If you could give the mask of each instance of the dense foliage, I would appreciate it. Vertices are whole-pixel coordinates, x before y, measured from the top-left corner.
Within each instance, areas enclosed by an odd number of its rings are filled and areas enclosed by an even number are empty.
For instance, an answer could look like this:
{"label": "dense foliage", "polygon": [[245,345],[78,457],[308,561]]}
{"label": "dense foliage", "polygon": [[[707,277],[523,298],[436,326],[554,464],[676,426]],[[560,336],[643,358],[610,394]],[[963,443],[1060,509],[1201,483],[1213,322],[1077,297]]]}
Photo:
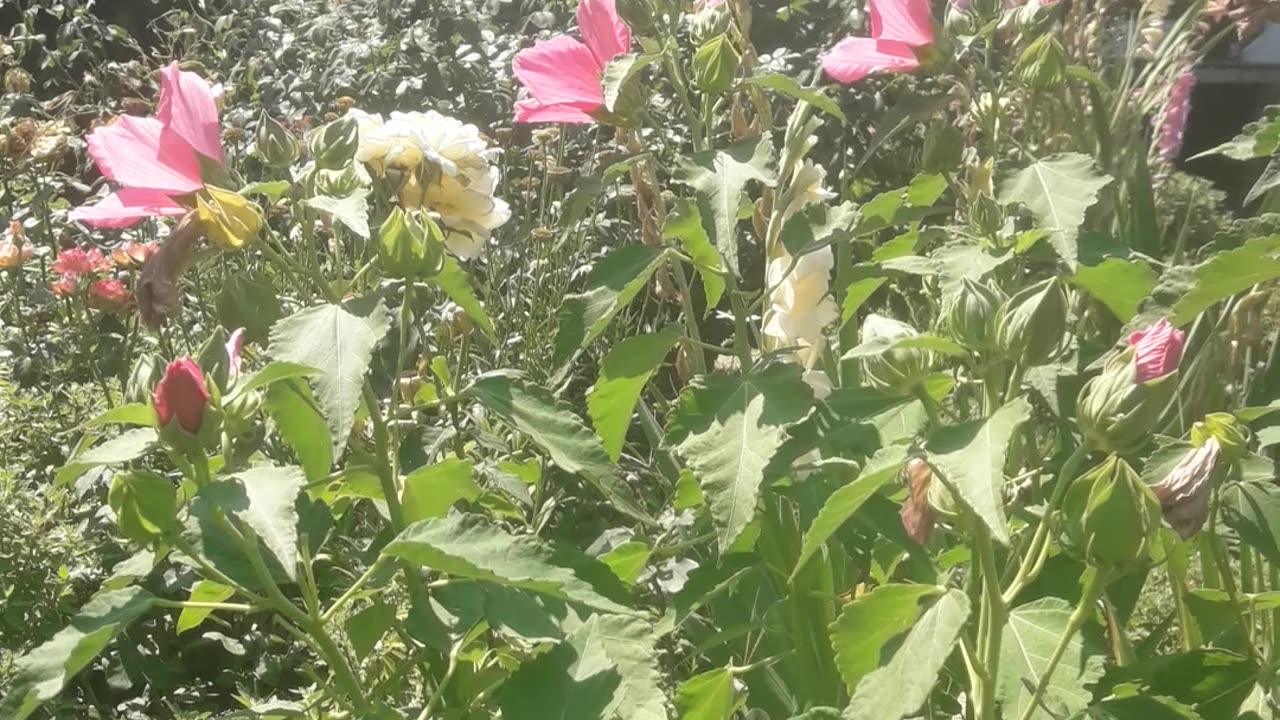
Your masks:
{"label": "dense foliage", "polygon": [[0,206],[8,220],[0,250],[0,718],[313,718],[566,720],[1245,719],[1275,718],[1280,637],[1280,489],[1273,452],[1280,439],[1280,338],[1273,295],[1280,272],[1280,116],[1274,107],[1210,154],[1237,163],[1253,182],[1237,217],[1213,184],[1178,169],[1197,63],[1223,44],[1254,33],[1274,10],[1261,2],[906,0],[580,0],[217,0],[155,4],[6,1],[12,31],[0,40]]}

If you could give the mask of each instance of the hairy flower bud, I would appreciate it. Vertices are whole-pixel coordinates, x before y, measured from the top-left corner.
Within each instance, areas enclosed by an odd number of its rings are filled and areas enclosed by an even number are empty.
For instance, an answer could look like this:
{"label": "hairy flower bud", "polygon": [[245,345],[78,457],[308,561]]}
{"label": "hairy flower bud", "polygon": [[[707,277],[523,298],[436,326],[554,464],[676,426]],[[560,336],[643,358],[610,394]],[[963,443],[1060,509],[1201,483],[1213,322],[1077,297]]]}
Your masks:
{"label": "hairy flower bud", "polygon": [[[892,348],[881,353],[862,357],[864,377],[872,387],[897,394],[908,394],[925,380],[932,369],[935,359],[932,352],[919,348]],[[918,332],[910,325],[875,314],[870,314],[862,326],[860,340],[862,344],[880,340],[892,342],[917,336]]]}
{"label": "hairy flower bud", "polygon": [[652,0],[616,0],[615,6],[618,14],[633,30],[644,32],[652,26],[654,21],[655,9]]}
{"label": "hairy flower bud", "polygon": [[259,121],[256,137],[256,150],[258,155],[269,167],[282,168],[292,165],[299,157],[301,153],[301,145],[298,139],[284,126],[264,113]]}
{"label": "hairy flower bud", "polygon": [[694,79],[699,88],[709,94],[723,94],[733,87],[740,62],[740,56],[727,34],[720,34],[703,43],[695,55],[693,63]]}
{"label": "hairy flower bud", "polygon": [[433,276],[440,272],[444,258],[443,245],[439,230],[427,215],[415,210],[404,211],[395,207],[380,229],[378,251],[383,271],[391,277],[407,279]]}
{"label": "hairy flower bud", "polygon": [[1156,539],[1159,525],[1160,506],[1155,496],[1132,467],[1117,455],[1111,455],[1106,461],[1073,482],[1064,499],[1063,509],[1068,540],[1093,566],[1121,569],[1146,560]]}
{"label": "hairy flower bud", "polygon": [[201,367],[190,356],[170,363],[154,391],[154,408],[161,427],[167,429],[173,424],[190,435],[197,435],[203,426],[205,410],[210,406],[210,396]]}
{"label": "hairy flower bud", "polygon": [[694,42],[701,45],[710,39],[728,32],[732,21],[732,17],[727,6],[722,3],[714,6],[706,6],[699,10],[691,16],[689,21],[690,35]]}
{"label": "hairy flower bud", "polygon": [[313,131],[308,138],[308,149],[317,166],[323,169],[339,169],[350,163],[360,145],[359,125],[356,118],[349,114],[324,125]]}
{"label": "hairy flower bud", "polygon": [[1025,288],[1010,298],[1001,309],[997,327],[997,343],[1000,350],[1012,361],[1025,368],[1046,364],[1057,352],[1063,343],[1068,313],[1068,303],[1066,293],[1059,278],[1055,277]]}
{"label": "hairy flower bud", "polygon": [[1215,437],[1210,436],[1204,444],[1188,452],[1162,481],[1150,487],[1159,501],[1166,520],[1184,541],[1191,538],[1204,524],[1208,517],[1215,473],[1222,448]]}
{"label": "hairy flower bud", "polygon": [[1102,451],[1125,454],[1133,452],[1149,441],[1155,423],[1165,412],[1177,391],[1177,377],[1170,375],[1145,383],[1138,382],[1133,348],[1115,355],[1107,361],[1101,374],[1089,380],[1082,388],[1077,401],[1077,417],[1081,430],[1089,444]]}
{"label": "hairy flower bud", "polygon": [[1003,293],[996,287],[966,278],[962,282],[961,288],[952,299],[948,308],[945,319],[947,332],[955,339],[967,348],[975,350],[987,350],[995,344],[996,326],[1000,307],[1006,299]]}

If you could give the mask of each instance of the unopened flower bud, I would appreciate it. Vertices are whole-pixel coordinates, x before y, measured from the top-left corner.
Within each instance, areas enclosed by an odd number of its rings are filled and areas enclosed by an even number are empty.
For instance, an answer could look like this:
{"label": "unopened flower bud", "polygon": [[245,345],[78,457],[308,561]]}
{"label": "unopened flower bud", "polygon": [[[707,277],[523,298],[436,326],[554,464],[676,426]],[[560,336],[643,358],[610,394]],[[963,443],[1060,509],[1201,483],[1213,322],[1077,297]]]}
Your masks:
{"label": "unopened flower bud", "polygon": [[471,334],[474,330],[474,322],[468,314],[459,306],[450,301],[442,311],[443,322],[451,339],[458,340]]}
{"label": "unopened flower bud", "polygon": [[1152,491],[1141,480],[1140,476],[1119,455],[1112,455],[1100,465],[1074,481],[1068,491],[1063,504],[1065,527],[1068,539],[1091,565],[1121,570],[1148,559],[1159,527],[1160,505]]}
{"label": "unopened flower bud", "polygon": [[725,93],[733,87],[740,62],[740,56],[727,34],[719,34],[702,44],[693,59],[694,79],[698,87],[706,93],[716,95]]}
{"label": "unopened flower bud", "polygon": [[340,112],[345,112],[355,105],[354,97],[346,96],[342,96],[337,99],[335,104]]}
{"label": "unopened flower bud", "polygon": [[1208,517],[1215,475],[1221,448],[1216,438],[1210,436],[1203,445],[1188,452],[1165,478],[1150,488],[1159,501],[1165,519],[1184,541],[1191,538],[1204,524]]}
{"label": "unopened flower bud", "polygon": [[1065,49],[1054,35],[1046,32],[1031,43],[1021,55],[1018,62],[1018,74],[1023,83],[1035,89],[1048,90],[1059,86],[1064,80],[1068,63]]}
{"label": "unopened flower bud", "polygon": [[135,361],[131,369],[124,388],[124,400],[129,403],[145,403],[152,393],[152,389],[162,378],[163,367],[156,355],[149,353],[143,353]]}
{"label": "unopened flower bud", "polygon": [[439,230],[429,216],[417,211],[395,208],[380,228],[378,250],[383,271],[390,277],[409,279],[432,277],[440,272],[444,258]]}
{"label": "unopened flower bud", "polygon": [[320,169],[336,169],[344,167],[352,161],[359,145],[359,130],[356,118],[349,115],[342,118],[333,120],[313,131],[308,138],[308,150]]}
{"label": "unopened flower bud", "polygon": [[616,10],[619,16],[634,30],[641,32],[648,30],[653,25],[655,10],[652,0],[616,0]]}
{"label": "unopened flower bud", "polygon": [[245,134],[244,130],[239,127],[232,126],[225,129],[223,133],[223,140],[229,144],[233,144],[237,143],[244,138]]}
{"label": "unopened flower bud", "polygon": [[1177,391],[1177,377],[1173,374],[1145,383],[1138,382],[1133,350],[1131,348],[1113,356],[1106,364],[1101,374],[1091,379],[1083,386],[1077,401],[1077,419],[1087,442],[1101,451],[1125,454],[1133,452],[1148,442],[1154,429],[1153,425],[1165,412]]}
{"label": "unopened flower bud", "polygon": [[192,358],[186,357],[170,363],[154,392],[154,408],[161,427],[167,429],[175,426],[191,436],[199,434],[203,426],[205,413],[210,404],[210,396],[202,369]]}
{"label": "unopened flower bud", "polygon": [[967,348],[975,350],[985,350],[994,346],[999,309],[1006,299],[1001,291],[996,287],[964,278],[960,289],[952,299],[946,315],[946,327],[949,334]]}
{"label": "unopened flower bud", "polygon": [[732,22],[732,17],[727,6],[723,3],[712,7],[704,7],[690,17],[689,24],[691,38],[696,44],[701,45],[711,38],[727,33]]}
{"label": "unopened flower bud", "polygon": [[997,327],[997,345],[1008,359],[1024,368],[1028,368],[1045,364],[1057,353],[1063,343],[1068,313],[1068,301],[1061,281],[1056,276],[1026,288],[1010,298],[1001,309]]}
{"label": "unopened flower bud", "polygon": [[[922,348],[892,348],[880,353],[862,357],[864,377],[872,387],[896,394],[908,394],[928,377],[935,360],[933,353]],[[867,316],[861,329],[860,340],[862,344],[880,340],[892,342],[917,336],[918,332],[910,325],[875,314]]]}
{"label": "unopened flower bud", "polygon": [[1136,378],[1138,382],[1145,383],[1172,373],[1177,370],[1181,360],[1186,334],[1175,328],[1164,318],[1148,328],[1131,334],[1129,340],[1130,345],[1134,350],[1136,362]]}
{"label": "unopened flower bud", "polygon": [[282,168],[290,166],[297,160],[301,153],[301,144],[294,134],[281,124],[264,113],[259,121],[256,139],[256,150],[258,155],[269,167]]}
{"label": "unopened flower bud", "polygon": [[1224,458],[1228,461],[1235,461],[1243,455],[1248,441],[1248,433],[1246,427],[1231,413],[1213,413],[1205,416],[1204,420],[1194,424],[1191,431],[1192,444],[1199,449],[1212,441],[1218,445]]}
{"label": "unopened flower bud", "polygon": [[908,461],[905,474],[908,488],[908,497],[901,507],[900,516],[903,527],[909,537],[918,544],[924,545],[928,543],[936,521],[934,511],[929,502],[932,471],[927,462],[919,458],[913,458]]}

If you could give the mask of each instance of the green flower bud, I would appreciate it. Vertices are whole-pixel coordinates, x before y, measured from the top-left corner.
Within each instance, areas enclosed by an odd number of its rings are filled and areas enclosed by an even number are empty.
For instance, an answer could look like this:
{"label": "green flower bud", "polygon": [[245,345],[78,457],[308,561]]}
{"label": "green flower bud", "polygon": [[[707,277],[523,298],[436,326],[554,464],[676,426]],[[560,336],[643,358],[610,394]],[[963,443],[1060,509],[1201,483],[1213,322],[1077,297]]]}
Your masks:
{"label": "green flower bud", "polygon": [[443,264],[443,243],[439,229],[429,216],[417,211],[405,211],[395,208],[380,229],[378,249],[383,271],[389,276],[406,279],[432,277],[439,273]]}
{"label": "green flower bud", "polygon": [[163,376],[164,365],[158,357],[150,353],[143,353],[135,360],[125,385],[124,398],[126,402],[131,403],[145,404],[150,400],[153,388]]}
{"label": "green flower bud", "polygon": [[1031,286],[1012,296],[1001,309],[997,327],[997,343],[1000,350],[1010,360],[1025,368],[1046,364],[1058,351],[1063,343],[1068,311],[1067,297],[1061,281],[1056,277]]}
{"label": "green flower bud", "polygon": [[366,186],[367,175],[362,168],[354,165],[349,165],[340,169],[329,169],[317,168],[311,176],[314,189],[317,194],[340,198],[349,196]]}
{"label": "green flower bud", "polygon": [[[895,394],[909,394],[928,377],[935,362],[934,353],[920,348],[894,348],[878,354],[865,356],[862,360],[864,377],[871,386]],[[873,314],[867,317],[861,329],[861,343],[883,340],[889,342],[917,336],[918,332],[908,324]]]}
{"label": "green flower bud", "polygon": [[947,333],[967,348],[974,350],[985,350],[994,346],[999,309],[1007,298],[998,288],[965,278],[959,291],[952,299],[945,317]]}
{"label": "green flower bud", "polygon": [[1173,373],[1146,383],[1137,383],[1137,372],[1133,349],[1129,348],[1112,356],[1107,362],[1102,373],[1088,381],[1082,388],[1077,400],[1077,420],[1087,442],[1093,447],[1105,452],[1127,454],[1134,452],[1149,441],[1156,423],[1170,405],[1178,388],[1178,375]]}
{"label": "green flower bud", "polygon": [[741,58],[727,34],[720,34],[704,43],[696,53],[693,61],[694,79],[700,89],[709,94],[724,94],[733,87]]}
{"label": "green flower bud", "polygon": [[700,45],[717,36],[727,33],[732,23],[732,18],[726,2],[718,6],[703,8],[691,16],[689,28],[691,37],[696,44]]}
{"label": "green flower bud", "polygon": [[1220,447],[1223,456],[1229,462],[1237,460],[1245,453],[1248,440],[1248,432],[1244,425],[1231,413],[1213,413],[1205,416],[1204,420],[1193,425],[1191,432],[1192,444],[1198,448],[1204,446],[1210,439],[1215,439]]}
{"label": "green flower bud", "polygon": [[650,29],[653,24],[655,12],[652,0],[616,0],[615,6],[618,14],[633,30],[642,32]]}
{"label": "green flower bud", "polygon": [[1030,44],[1019,58],[1017,70],[1022,82],[1032,88],[1043,90],[1052,89],[1060,85],[1065,77],[1067,62],[1065,49],[1052,33],[1044,33]]}
{"label": "green flower bud", "polygon": [[1147,560],[1156,541],[1161,511],[1159,503],[1152,491],[1144,484],[1136,471],[1117,455],[1111,455],[1107,460],[1072,483],[1063,502],[1064,524],[1068,541],[1093,566],[1122,569]]}
{"label": "green flower bud", "polygon": [[970,207],[969,217],[970,223],[976,231],[982,235],[991,237],[995,236],[1004,228],[1007,216],[1004,206],[990,195],[982,194],[975,199]]}
{"label": "green flower bud", "polygon": [[954,2],[949,2],[945,14],[944,25],[950,36],[955,37],[974,33],[975,24],[973,16],[968,9],[963,9]]}
{"label": "green flower bud", "polygon": [[315,129],[308,137],[308,149],[317,166],[322,169],[337,169],[347,166],[355,156],[359,143],[358,125],[354,117],[348,115]]}
{"label": "green flower bud", "polygon": [[299,141],[287,128],[264,113],[260,119],[256,139],[256,150],[258,155],[269,167],[282,168],[292,165],[299,157],[301,153],[301,146]]}

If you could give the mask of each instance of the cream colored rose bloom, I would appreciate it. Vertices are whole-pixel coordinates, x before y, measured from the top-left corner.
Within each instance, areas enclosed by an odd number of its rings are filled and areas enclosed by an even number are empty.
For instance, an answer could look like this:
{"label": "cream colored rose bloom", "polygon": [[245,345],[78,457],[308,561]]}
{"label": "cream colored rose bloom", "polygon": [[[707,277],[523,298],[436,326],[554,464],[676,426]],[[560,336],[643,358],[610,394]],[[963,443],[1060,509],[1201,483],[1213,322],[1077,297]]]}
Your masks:
{"label": "cream colored rose bloom", "polygon": [[510,220],[511,212],[508,203],[492,194],[498,178],[497,168],[491,168],[482,178],[474,182],[466,175],[450,176],[444,174],[424,188],[423,205],[438,217],[447,230],[446,244],[450,251],[461,258],[469,259],[481,253],[493,230]]}
{"label": "cream colored rose bloom", "polygon": [[770,261],[765,278],[769,287],[776,287],[770,300],[770,307],[765,320],[764,333],[779,340],[782,345],[791,345],[803,341],[809,345],[816,345],[824,327],[838,318],[838,308],[829,293],[830,272],[834,266],[834,260],[830,247],[800,256],[794,269],[788,274],[793,258],[786,253]]}
{"label": "cream colored rose bloom", "polygon": [[823,203],[837,196],[825,188],[826,170],[821,166],[807,159],[794,171],[793,182],[793,193],[787,207],[784,212],[784,218],[789,218],[811,204]]}

